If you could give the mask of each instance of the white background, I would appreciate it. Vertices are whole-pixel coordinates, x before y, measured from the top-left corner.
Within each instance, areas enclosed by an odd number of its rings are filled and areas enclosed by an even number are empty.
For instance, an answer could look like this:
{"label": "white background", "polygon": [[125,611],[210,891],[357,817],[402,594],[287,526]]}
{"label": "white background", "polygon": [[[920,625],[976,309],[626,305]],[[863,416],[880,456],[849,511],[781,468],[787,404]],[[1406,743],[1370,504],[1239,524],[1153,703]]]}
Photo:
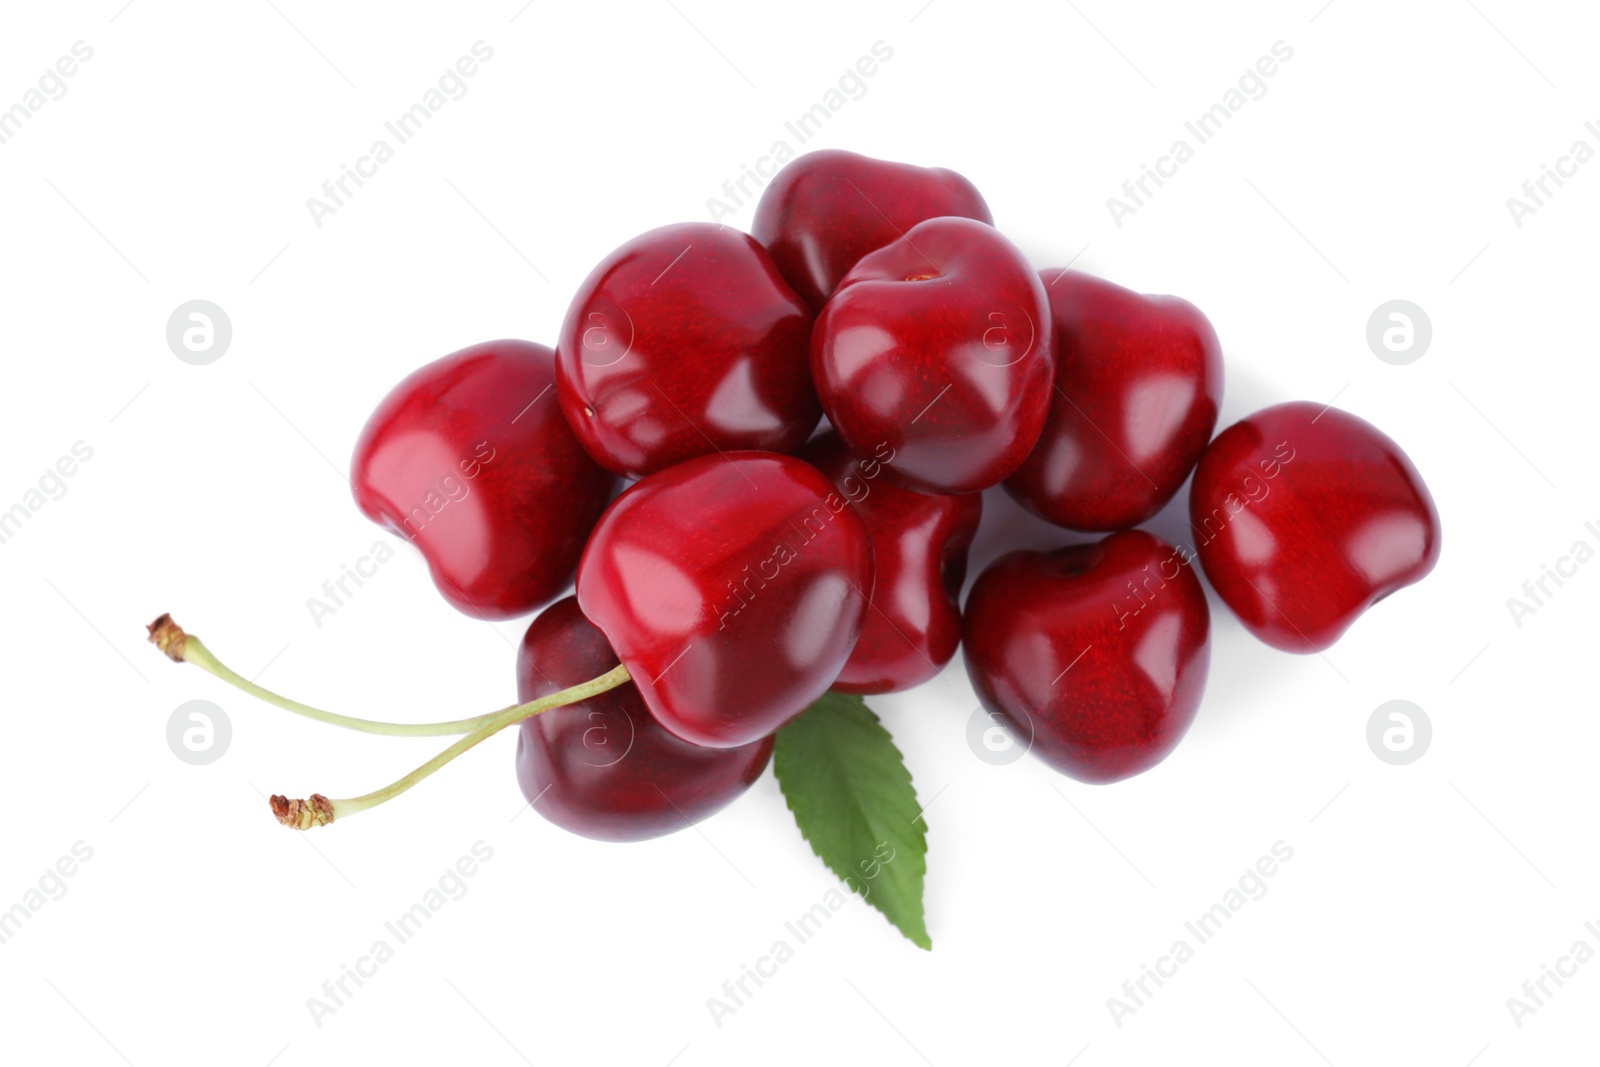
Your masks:
{"label": "white background", "polygon": [[[1518,1028],[1505,1001],[1600,923],[1600,866],[1594,854],[1596,562],[1516,626],[1505,603],[1600,520],[1593,473],[1598,161],[1516,227],[1505,202],[1600,120],[1595,13],[1583,5],[1353,0],[1223,4],[812,3],[778,8],[694,0],[611,6],[509,1],[439,5],[103,0],[8,11],[0,41],[0,107],[16,102],[79,39],[94,55],[0,152],[4,398],[0,510],[16,503],[80,439],[94,455],[0,552],[6,675],[0,909],[17,902],[79,840],[94,854],[0,951],[0,1056],[11,1062],[268,1065],[459,1060],[482,1064],[981,1063],[1497,1064],[1592,1061],[1600,961],[1586,965]],[[399,718],[464,716],[508,703],[520,623],[478,624],[446,607],[407,548],[319,629],[305,602],[384,535],[356,512],[345,479],[352,444],[371,406],[414,366],[479,340],[512,335],[551,343],[570,294],[596,260],[643,229],[692,218],[881,39],[894,54],[811,143],[961,170],[985,193],[999,225],[1041,266],[1075,265],[1144,291],[1183,294],[1209,313],[1228,355],[1224,424],[1280,399],[1334,400],[1395,436],[1428,479],[1444,519],[1443,558],[1431,577],[1373,609],[1326,657],[1292,657],[1258,644],[1216,601],[1210,687],[1191,734],[1164,766],[1113,788],[1075,784],[1031,758],[997,768],[974,757],[966,733],[974,701],[959,660],[922,691],[873,701],[903,749],[929,812],[928,954],[853,902],[719,1029],[705,1005],[836,883],[798,836],[771,775],[701,829],[630,847],[586,842],[523,812],[507,733],[391,807],[303,837],[269,819],[264,793],[361,793],[421,761],[437,744],[348,735],[257,705],[143,644],[143,623],[167,609],[244,673],[327,707]],[[305,204],[480,39],[494,57],[347,205],[315,227]],[[1281,39],[1294,57],[1145,207],[1115,226],[1105,203]],[[1107,1003],[1280,839],[1294,858],[1137,1013],[1114,1025]],[[479,840],[494,855],[416,938],[319,1028],[306,1005]],[[1381,363],[1364,341],[1367,316],[1392,297],[1418,302],[1433,322],[1432,348],[1409,367]],[[1416,701],[1433,720],[1432,749],[1406,768],[1380,763],[1364,740],[1372,710],[1395,697]],[[232,719],[232,747],[209,767],[180,763],[164,740],[172,710],[194,697],[217,701]],[[212,366],[182,364],[164,341],[167,316],[195,297],[225,308],[235,339]],[[1011,545],[1071,542],[991,495],[974,567]],[[1184,536],[1171,508],[1151,528]]]}

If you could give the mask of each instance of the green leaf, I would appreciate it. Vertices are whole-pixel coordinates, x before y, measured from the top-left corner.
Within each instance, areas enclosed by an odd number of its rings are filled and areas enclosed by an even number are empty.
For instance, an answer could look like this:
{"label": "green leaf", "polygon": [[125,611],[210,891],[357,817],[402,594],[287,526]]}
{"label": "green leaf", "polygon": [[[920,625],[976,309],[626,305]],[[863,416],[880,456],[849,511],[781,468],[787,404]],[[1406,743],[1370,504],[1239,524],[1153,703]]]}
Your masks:
{"label": "green leaf", "polygon": [[802,834],[825,864],[920,948],[932,949],[925,925],[923,898],[926,846],[924,825],[910,775],[889,733],[859,696],[828,692],[775,735],[774,772]]}

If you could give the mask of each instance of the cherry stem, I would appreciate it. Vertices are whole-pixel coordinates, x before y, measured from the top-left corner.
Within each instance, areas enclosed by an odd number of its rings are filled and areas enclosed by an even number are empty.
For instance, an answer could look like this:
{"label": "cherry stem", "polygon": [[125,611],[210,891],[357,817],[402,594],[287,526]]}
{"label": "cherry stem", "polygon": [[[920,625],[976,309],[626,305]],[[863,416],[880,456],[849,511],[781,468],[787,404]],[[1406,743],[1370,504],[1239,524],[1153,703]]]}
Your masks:
{"label": "cherry stem", "polygon": [[166,613],[147,627],[150,641],[176,662],[193,664],[232,686],[269,704],[319,722],[369,734],[402,737],[451,736],[471,733],[505,712],[516,709],[516,705],[471,718],[440,722],[411,724],[362,719],[327,711],[281,696],[243,677],[221,662],[197,636],[187,633]]}
{"label": "cherry stem", "polygon": [[377,791],[350,799],[332,800],[321,794],[294,800],[276,794],[269,799],[273,813],[281,824],[304,831],[378,806],[412,788],[467,751],[507,727],[548,710],[577,703],[631,681],[631,675],[622,664],[597,677],[536,700],[472,718],[421,724],[401,724],[355,718],[304,705],[260,687],[221,663],[198,638],[185,632],[165,613],[147,627],[151,643],[176,662],[194,664],[231,685],[270,704],[317,721],[366,733],[393,736],[434,736],[463,734],[456,742],[416,769]]}
{"label": "cherry stem", "polygon": [[459,756],[505,728],[542,712],[582,701],[631,681],[626,667],[620,664],[603,675],[534,701],[493,714],[480,726],[422,765],[383,788],[355,798],[331,800],[321,794],[313,794],[307,799],[291,800],[275,794],[270,801],[274,816],[285,826],[306,830],[374,808],[407,791]]}

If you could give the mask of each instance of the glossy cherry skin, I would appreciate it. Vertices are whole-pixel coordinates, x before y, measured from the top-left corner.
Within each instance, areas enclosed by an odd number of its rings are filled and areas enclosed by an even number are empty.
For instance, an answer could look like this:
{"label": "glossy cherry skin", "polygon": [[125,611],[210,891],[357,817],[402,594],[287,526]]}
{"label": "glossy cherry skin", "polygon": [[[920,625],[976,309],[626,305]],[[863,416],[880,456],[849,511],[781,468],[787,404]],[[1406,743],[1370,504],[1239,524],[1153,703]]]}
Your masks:
{"label": "glossy cherry skin", "polygon": [[[739,748],[711,749],[689,744],[670,734],[652,718],[634,686],[624,685],[590,699],[537,715],[521,722],[517,756],[518,782],[529,803],[548,820],[581,836],[610,841],[629,841],[661,836],[700,821],[741,795],[765,770],[774,744],[771,736]],[[518,700],[525,703],[599,676],[619,663],[602,632],[584,617],[575,598],[569,597],[552,604],[532,622],[521,644],[517,666]]]}
{"label": "glossy cherry skin", "polygon": [[998,558],[980,575],[969,594],[964,621],[965,657],[969,677],[985,709],[1006,721],[1013,736],[1057,770],[1083,782],[1108,783],[1146,771],[1166,757],[1186,733],[1200,703],[1209,666],[1209,611],[1201,584],[1179,550],[1141,529],[1115,533],[1098,542],[1044,553],[1017,551]]}
{"label": "glossy cherry skin", "polygon": [[1041,271],[1050,305],[1055,366],[1055,387],[1046,424],[1032,453],[1005,483],[1009,493],[1029,510],[1058,525],[1083,531],[1109,531],[1133,526],[1154,516],[1176,493],[1197,462],[1213,432],[1223,394],[1222,348],[1208,319],[1189,302],[1173,297],[1145,296],[1079,272]]}
{"label": "glossy cherry skin", "polygon": [[593,270],[572,300],[558,340],[558,391],[561,407],[585,448],[603,467],[634,479],[697,456],[742,448],[791,452],[805,441],[821,416],[806,360],[813,313],[780,275],[770,256],[754,239],[729,227],[687,222],[655,229],[622,245]]}
{"label": "glossy cherry skin", "polygon": [[352,463],[351,485],[358,506],[371,519],[414,543],[426,558],[435,586],[450,604],[470,615],[494,620],[524,614],[549,602],[568,586],[589,532],[610,498],[616,479],[590,459],[570,430],[554,399],[554,352],[543,346],[516,339],[481,343],[428,364],[401,381],[378,405],[360,434]]}
{"label": "glossy cherry skin", "polygon": [[808,152],[784,167],[763,192],[753,220],[752,235],[770,251],[781,272],[812,307],[820,309],[848,271],[866,254],[889,244],[920,222],[943,216],[960,216],[992,224],[991,213],[979,192],[968,180],[953,171],[889,162],[837,149]]}
{"label": "glossy cherry skin", "polygon": [[846,693],[877,694],[909,689],[935,676],[953,656],[961,635],[960,590],[966,574],[968,553],[982,515],[982,495],[939,496],[923,494],[895,486],[884,475],[885,463],[893,461],[891,452],[859,459],[848,452],[832,431],[814,437],[799,454],[828,476],[864,521],[874,557],[875,585],[861,634],[846,664],[831,688]]}
{"label": "glossy cherry skin", "polygon": [[605,633],[656,720],[684,741],[715,748],[741,747],[775,732],[829,688],[845,664],[858,638],[873,587],[873,559],[866,529],[857,513],[818,470],[795,458],[770,453],[732,452],[692,460],[639,481],[615,500],[595,528],[578,568],[577,597],[585,615]]}
{"label": "glossy cherry skin", "polygon": [[1427,575],[1437,562],[1441,541],[1440,516],[1419,473],[1399,446],[1370,423],[1338,409],[1306,401],[1269,406],[1228,428],[1211,443],[1197,466],[1190,494],[1190,522],[1201,563],[1214,589],[1253,634],[1273,647],[1301,654],[1329,648],[1369,606]]}
{"label": "glossy cherry skin", "polygon": [[896,453],[888,474],[903,486],[928,493],[971,493],[1001,482],[1021,464],[1035,444],[1049,408],[1053,368],[1049,311],[1042,282],[1016,247],[990,226],[964,218],[938,218],[919,224],[894,243],[867,255],[847,274],[819,316],[812,338],[812,370],[825,412],[848,448],[858,455],[873,455],[885,447]]}

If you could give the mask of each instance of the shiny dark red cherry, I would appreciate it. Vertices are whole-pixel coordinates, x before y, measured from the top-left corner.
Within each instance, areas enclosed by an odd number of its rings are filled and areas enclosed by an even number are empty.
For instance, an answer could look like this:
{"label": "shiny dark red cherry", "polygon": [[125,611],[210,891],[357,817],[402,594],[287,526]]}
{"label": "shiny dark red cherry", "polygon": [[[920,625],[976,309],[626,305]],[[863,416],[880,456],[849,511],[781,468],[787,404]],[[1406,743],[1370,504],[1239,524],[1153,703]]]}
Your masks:
{"label": "shiny dark red cherry", "polygon": [[558,394],[563,412],[586,449],[603,467],[635,479],[698,456],[742,448],[791,452],[807,439],[821,415],[806,360],[813,313],[780,275],[770,256],[754,239],[729,227],[687,222],[655,229],[624,244],[599,264],[580,287],[569,308],[558,341]]}
{"label": "shiny dark red cherry", "polygon": [[1224,385],[1221,346],[1209,321],[1194,305],[1175,297],[1145,296],[1079,272],[1041,271],[1050,303],[1056,371],[1050,414],[1033,452],[1005,483],[1010,494],[1032,512],[1058,525],[1084,531],[1107,531],[1130,527],[1151,518],[1173,497],[1196,464],[1215,427]]}
{"label": "shiny dark red cherry", "polygon": [[959,595],[967,570],[967,556],[982,515],[982,495],[934,496],[900,488],[884,477],[884,465],[894,457],[888,452],[859,459],[848,452],[832,431],[814,437],[799,454],[824,473],[861,516],[871,543],[875,567],[875,586],[859,640],[832,688],[846,693],[877,694],[909,689],[937,675],[954,654],[961,638]]}
{"label": "shiny dark red cherry", "polygon": [[820,309],[841,279],[865,255],[892,242],[921,221],[942,216],[961,216],[992,224],[992,217],[981,195],[969,181],[953,171],[889,162],[837,149],[810,152],[789,163],[764,190],[752,223],[752,234],[769,250],[782,273],[813,308]]}
{"label": "shiny dark red cherry", "polygon": [[1207,448],[1196,470],[1190,493],[1190,521],[1201,564],[1217,593],[1254,635],[1275,648],[1302,653],[1326,650],[1369,606],[1428,575],[1438,560],[1441,536],[1439,515],[1423,479],[1399,445],[1369,423],[1343,411],[1314,403],[1292,402],[1263,409],[1223,431]]}
{"label": "shiny dark red cherry", "polygon": [[859,456],[894,451],[888,474],[905,487],[929,493],[973,493],[1008,478],[1035,445],[1049,408],[1054,361],[1051,351],[1049,311],[1042,282],[1018,249],[989,225],[963,218],[938,218],[918,224],[898,240],[862,258],[844,278],[818,318],[812,338],[812,370],[825,412],[848,448]]}
{"label": "shiny dark red cherry", "polygon": [[1005,719],[1014,738],[1059,771],[1087,783],[1113,782],[1148,770],[1167,756],[1189,728],[1201,700],[1209,664],[1209,612],[1201,584],[1179,550],[1140,529],[1115,533],[1098,542],[1044,553],[1020,551],[1001,556],[980,575],[969,594],[964,619],[964,655],[970,679],[985,709]]}
{"label": "shiny dark red cherry", "polygon": [[[520,726],[517,759],[518,782],[532,807],[550,821],[576,834],[607,841],[633,841],[664,835],[698,822],[737,798],[763,773],[774,745],[771,736],[739,748],[713,749],[688,744],[669,733],[652,718],[634,686],[623,685],[592,698],[525,719]],[[530,624],[520,647],[517,670],[519,700],[525,703],[599,676],[619,664],[603,633],[584,617],[575,598],[569,597],[552,604]]]}
{"label": "shiny dark red cherry", "polygon": [[493,619],[528,613],[551,600],[567,586],[589,533],[611,495],[616,479],[590,459],[567,425],[554,399],[554,352],[543,346],[516,339],[481,343],[428,364],[404,379],[382,400],[361,431],[352,462],[351,485],[359,508],[371,519],[417,545],[426,560],[436,587],[453,606],[470,615]]}
{"label": "shiny dark red cherry", "polygon": [[637,482],[616,499],[597,524],[578,568],[577,597],[585,615],[604,632],[656,720],[684,741],[716,748],[740,747],[773,733],[827,690],[844,666],[860,632],[873,584],[872,552],[863,521],[823,474],[797,458],[763,452],[733,452],[690,460]]}

